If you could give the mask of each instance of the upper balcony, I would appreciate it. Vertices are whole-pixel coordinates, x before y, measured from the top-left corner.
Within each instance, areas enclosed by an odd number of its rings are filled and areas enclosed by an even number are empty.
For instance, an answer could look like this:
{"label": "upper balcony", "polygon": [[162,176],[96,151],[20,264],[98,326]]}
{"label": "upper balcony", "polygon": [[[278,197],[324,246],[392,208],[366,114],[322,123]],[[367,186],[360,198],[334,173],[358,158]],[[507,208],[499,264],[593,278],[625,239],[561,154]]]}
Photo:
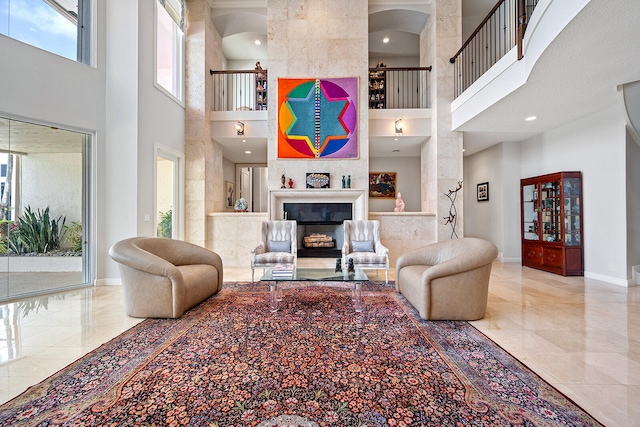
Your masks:
{"label": "upper balcony", "polygon": [[[429,74],[431,67],[382,67],[369,69],[368,88],[368,104],[370,109],[424,109],[429,108]],[[224,111],[265,111],[268,107],[269,92],[268,75],[268,70],[209,70],[213,80],[213,89],[212,110],[217,112]]]}
{"label": "upper balcony", "polygon": [[[370,155],[375,156],[399,155],[408,156],[419,155],[420,144],[431,135],[431,111],[429,107],[429,74],[432,67],[379,67],[369,69],[367,87],[367,97],[365,101],[369,108],[369,137]],[[211,116],[213,137],[225,147],[225,157],[240,164],[245,157],[244,152],[251,151],[253,162],[266,163],[267,116],[269,101],[276,93],[269,83],[267,70],[210,70],[212,81],[212,109]],[[390,151],[390,141],[397,140],[402,136],[402,148],[396,147],[396,151]],[[256,157],[255,153],[263,153]]]}
{"label": "upper balcony", "polygon": [[[613,7],[607,2],[592,0],[540,0],[528,5],[535,7],[527,9],[525,24],[520,43],[506,45],[504,55],[500,57],[496,52],[500,50],[493,42],[499,40],[494,30],[502,27],[490,18],[484,19],[485,26],[474,32],[475,41],[467,41],[464,47],[471,50],[465,54],[460,51],[454,62],[457,79],[457,97],[451,104],[453,129],[464,132],[465,155],[469,155],[501,142],[522,141],[619,104],[620,100],[616,89],[621,85],[639,79],[640,56],[631,54],[637,49],[635,41],[640,34],[640,28],[634,20],[640,11],[640,3],[633,0],[622,0]],[[518,34],[515,13],[507,21],[512,33]],[[500,1],[515,8],[513,0]],[[533,116],[538,117],[533,122],[524,120]],[[466,54],[469,60],[461,59]]]}

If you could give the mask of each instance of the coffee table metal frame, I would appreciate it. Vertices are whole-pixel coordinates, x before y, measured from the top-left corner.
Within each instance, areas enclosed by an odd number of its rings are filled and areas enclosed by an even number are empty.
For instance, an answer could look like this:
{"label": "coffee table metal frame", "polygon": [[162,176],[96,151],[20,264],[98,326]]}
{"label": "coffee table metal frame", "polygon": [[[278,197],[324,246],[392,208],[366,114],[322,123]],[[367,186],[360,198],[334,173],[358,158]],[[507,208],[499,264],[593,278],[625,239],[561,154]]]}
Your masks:
{"label": "coffee table metal frame", "polygon": [[360,313],[363,309],[362,300],[362,283],[369,280],[364,270],[357,268],[351,272],[346,271],[337,272],[332,268],[295,268],[291,276],[273,276],[273,269],[267,269],[260,279],[261,282],[270,282],[270,300],[269,309],[272,313],[278,311],[278,302],[282,300],[282,288],[281,284],[284,282],[305,281],[327,281],[353,283],[353,287],[351,288],[355,311]]}

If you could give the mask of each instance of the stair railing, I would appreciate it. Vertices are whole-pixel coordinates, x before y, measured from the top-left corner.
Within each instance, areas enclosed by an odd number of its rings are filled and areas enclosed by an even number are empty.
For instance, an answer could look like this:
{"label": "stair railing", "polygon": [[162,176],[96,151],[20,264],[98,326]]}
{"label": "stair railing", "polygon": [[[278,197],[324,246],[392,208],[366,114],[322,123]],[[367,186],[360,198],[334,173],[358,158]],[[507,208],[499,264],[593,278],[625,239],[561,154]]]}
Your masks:
{"label": "stair railing", "polygon": [[522,59],[523,55],[522,46],[527,23],[539,0],[500,0],[491,10],[458,51],[450,60],[454,67],[454,97],[458,97],[463,92],[516,45],[518,60]]}

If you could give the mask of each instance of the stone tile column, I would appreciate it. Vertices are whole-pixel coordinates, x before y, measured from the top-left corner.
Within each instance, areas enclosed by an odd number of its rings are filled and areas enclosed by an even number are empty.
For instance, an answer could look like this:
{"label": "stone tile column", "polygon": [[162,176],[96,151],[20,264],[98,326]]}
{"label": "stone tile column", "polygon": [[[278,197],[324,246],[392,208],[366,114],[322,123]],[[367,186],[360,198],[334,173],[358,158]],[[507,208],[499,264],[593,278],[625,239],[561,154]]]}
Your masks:
{"label": "stone tile column", "polygon": [[[352,189],[368,189],[369,149],[368,114],[368,0],[267,0],[268,44],[268,81],[270,97],[268,101],[268,173],[269,191],[280,189],[280,177],[283,173],[295,182],[295,189],[304,189],[306,172],[329,172],[331,176],[331,188],[339,189],[341,185],[340,179],[342,175],[351,175]],[[326,160],[322,159],[277,159],[277,78],[307,78],[352,77],[359,77],[358,133],[359,145],[359,159]]]}
{"label": "stone tile column", "polygon": [[[451,190],[455,190],[463,177],[463,142],[462,133],[452,131],[451,104],[454,98],[454,85],[453,66],[448,60],[461,47],[462,16],[461,0],[433,0],[431,4],[431,14],[426,27],[421,36],[421,66],[433,65],[430,75],[430,103],[432,111],[432,137],[423,145],[421,154],[422,184],[422,211],[437,213],[437,225],[436,236],[438,241],[451,239],[452,229],[450,225],[445,225],[446,219],[450,217],[451,201],[444,195]],[[463,237],[463,188],[457,195],[455,206],[457,213],[455,230],[459,237]]]}
{"label": "stone tile column", "polygon": [[222,211],[223,205],[223,186],[215,184],[223,182],[223,159],[222,146],[212,141],[210,115],[212,104],[212,81],[209,69],[222,69],[222,39],[213,26],[211,9],[206,0],[186,0],[187,17],[186,42],[185,135],[185,240],[205,247],[207,217],[208,213]]}

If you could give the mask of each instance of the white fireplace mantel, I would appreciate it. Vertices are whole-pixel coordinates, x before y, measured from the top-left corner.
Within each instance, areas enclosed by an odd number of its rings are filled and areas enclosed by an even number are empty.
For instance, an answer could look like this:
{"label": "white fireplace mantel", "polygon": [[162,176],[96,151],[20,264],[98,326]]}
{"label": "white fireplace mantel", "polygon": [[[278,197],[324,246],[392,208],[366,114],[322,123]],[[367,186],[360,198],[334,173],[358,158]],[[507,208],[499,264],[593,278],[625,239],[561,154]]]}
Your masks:
{"label": "white fireplace mantel", "polygon": [[270,220],[277,220],[282,219],[283,213],[283,203],[287,202],[306,203],[325,203],[329,202],[342,203],[352,203],[353,213],[353,218],[357,220],[362,220],[367,219],[368,215],[367,191],[359,189],[305,189],[303,190],[295,189],[270,190],[269,206],[268,208]]}

